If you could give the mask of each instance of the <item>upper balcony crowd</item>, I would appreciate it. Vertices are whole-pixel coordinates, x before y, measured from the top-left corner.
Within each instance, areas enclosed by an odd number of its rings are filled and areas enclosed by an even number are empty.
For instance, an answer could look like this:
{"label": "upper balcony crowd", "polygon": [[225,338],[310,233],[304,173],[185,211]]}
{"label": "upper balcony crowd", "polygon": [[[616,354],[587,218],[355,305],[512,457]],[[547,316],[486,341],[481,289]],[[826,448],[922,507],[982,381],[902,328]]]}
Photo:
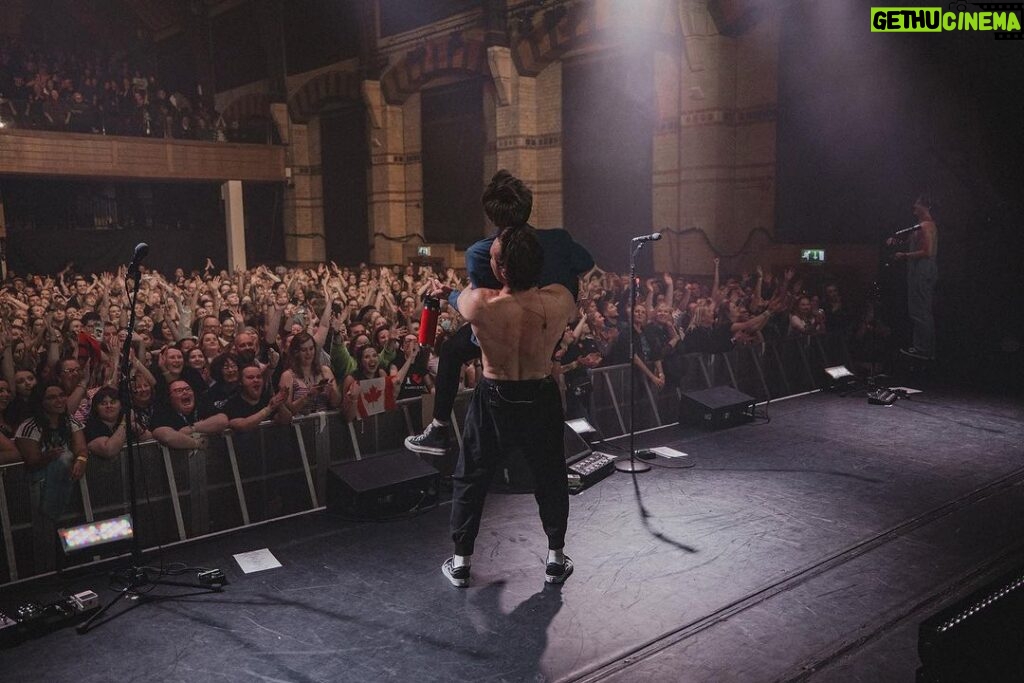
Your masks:
{"label": "upper balcony crowd", "polygon": [[123,53],[96,49],[78,52],[43,48],[0,36],[0,126],[13,128],[220,142],[268,142],[267,127],[262,125],[255,127],[235,119],[227,120],[211,107],[209,95],[192,86],[185,92],[165,87],[152,63],[134,63]]}

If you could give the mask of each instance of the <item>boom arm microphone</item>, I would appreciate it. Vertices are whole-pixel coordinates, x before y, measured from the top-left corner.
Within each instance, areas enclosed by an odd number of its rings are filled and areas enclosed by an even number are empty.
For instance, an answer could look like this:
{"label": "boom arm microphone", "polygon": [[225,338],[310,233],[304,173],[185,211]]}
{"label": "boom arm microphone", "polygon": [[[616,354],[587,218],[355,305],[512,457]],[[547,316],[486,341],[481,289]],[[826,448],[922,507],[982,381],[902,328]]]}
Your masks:
{"label": "boom arm microphone", "polygon": [[640,242],[657,241],[662,238],[662,234],[660,232],[656,232],[651,234],[639,236],[632,238],[632,242]]}
{"label": "boom arm microphone", "polygon": [[149,250],[149,247],[147,243],[142,242],[135,247],[133,255],[128,268],[128,273],[137,273],[139,265],[147,255]]}

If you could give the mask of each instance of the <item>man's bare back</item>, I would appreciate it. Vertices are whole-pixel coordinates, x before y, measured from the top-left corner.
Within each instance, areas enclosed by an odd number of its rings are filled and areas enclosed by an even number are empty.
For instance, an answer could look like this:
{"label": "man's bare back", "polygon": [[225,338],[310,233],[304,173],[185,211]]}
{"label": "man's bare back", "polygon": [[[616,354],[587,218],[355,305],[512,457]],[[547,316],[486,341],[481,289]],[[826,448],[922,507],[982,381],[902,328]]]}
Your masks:
{"label": "man's bare back", "polygon": [[496,380],[527,380],[540,379],[550,374],[552,353],[575,309],[575,300],[564,286],[555,284],[513,293],[507,288],[500,290],[478,288],[464,290],[459,297],[458,306],[460,312],[471,324],[481,346],[484,377]]}

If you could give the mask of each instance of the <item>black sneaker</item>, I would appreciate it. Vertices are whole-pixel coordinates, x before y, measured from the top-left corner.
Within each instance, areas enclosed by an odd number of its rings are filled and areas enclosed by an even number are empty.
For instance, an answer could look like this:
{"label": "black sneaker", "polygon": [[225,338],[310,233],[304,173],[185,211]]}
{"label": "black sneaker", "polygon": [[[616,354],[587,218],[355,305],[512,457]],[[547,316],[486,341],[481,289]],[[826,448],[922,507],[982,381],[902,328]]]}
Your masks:
{"label": "black sneaker", "polygon": [[914,347],[910,347],[905,349],[900,349],[901,353],[907,356],[922,360],[934,360],[935,356],[922,351]]}
{"label": "black sneaker", "polygon": [[404,444],[407,449],[414,452],[435,455],[445,455],[450,447],[450,429],[448,425],[438,426],[431,423],[420,435],[410,436],[405,439]]}
{"label": "black sneaker", "polygon": [[546,564],[545,581],[550,584],[561,584],[565,582],[573,572],[574,565],[570,557],[565,555],[563,564],[553,562]]}
{"label": "black sneaker", "polygon": [[450,557],[442,564],[442,572],[452,585],[458,587],[466,587],[469,585],[470,573],[470,567],[465,565],[457,567],[454,566],[454,557]]}

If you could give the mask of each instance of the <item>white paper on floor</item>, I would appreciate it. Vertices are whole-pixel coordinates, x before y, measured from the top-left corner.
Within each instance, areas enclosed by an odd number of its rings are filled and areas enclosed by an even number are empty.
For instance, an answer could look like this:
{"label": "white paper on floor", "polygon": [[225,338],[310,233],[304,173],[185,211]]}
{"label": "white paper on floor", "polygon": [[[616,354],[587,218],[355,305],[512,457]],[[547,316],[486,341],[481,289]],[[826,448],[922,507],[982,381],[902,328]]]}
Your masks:
{"label": "white paper on floor", "polygon": [[659,447],[650,448],[649,450],[657,455],[668,458],[672,458],[689,457],[688,454],[665,446],[657,446]]}
{"label": "white paper on floor", "polygon": [[236,554],[233,556],[239,566],[245,574],[276,568],[282,566],[281,564],[267,548],[258,550]]}

